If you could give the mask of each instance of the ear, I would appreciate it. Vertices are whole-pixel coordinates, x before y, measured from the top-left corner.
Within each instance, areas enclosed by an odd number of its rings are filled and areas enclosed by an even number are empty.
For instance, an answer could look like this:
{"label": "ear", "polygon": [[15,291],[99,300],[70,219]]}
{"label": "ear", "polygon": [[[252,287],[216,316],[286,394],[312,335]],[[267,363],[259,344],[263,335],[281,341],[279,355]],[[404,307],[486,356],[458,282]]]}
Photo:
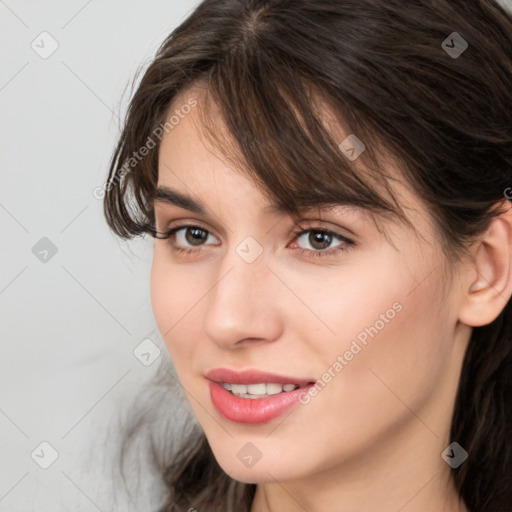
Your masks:
{"label": "ear", "polygon": [[468,271],[464,280],[463,298],[459,313],[459,320],[465,324],[475,327],[492,323],[502,311],[511,297],[512,293],[512,203],[505,201],[503,213],[493,219],[487,230],[478,241],[474,243],[471,251],[472,257],[468,263]]}

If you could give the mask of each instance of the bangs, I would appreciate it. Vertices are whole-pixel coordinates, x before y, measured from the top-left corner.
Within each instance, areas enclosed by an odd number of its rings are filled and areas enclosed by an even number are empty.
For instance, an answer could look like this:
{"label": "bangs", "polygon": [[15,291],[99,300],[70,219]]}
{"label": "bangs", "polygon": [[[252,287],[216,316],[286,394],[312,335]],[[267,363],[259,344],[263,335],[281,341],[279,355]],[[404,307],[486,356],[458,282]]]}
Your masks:
{"label": "bangs", "polygon": [[[339,104],[284,64],[278,68],[267,64],[261,53],[253,54],[252,59],[242,58],[235,53],[213,68],[207,79],[200,79],[195,85],[204,87],[198,110],[202,131],[208,141],[234,168],[246,174],[275,208],[294,217],[299,217],[302,210],[314,207],[326,207],[340,205],[353,206],[408,222],[393,193],[391,182],[397,179],[397,172],[390,173],[381,163],[384,159],[383,145],[378,139],[376,129]],[[386,160],[388,170],[392,161]],[[269,56],[269,63],[275,57]]]}

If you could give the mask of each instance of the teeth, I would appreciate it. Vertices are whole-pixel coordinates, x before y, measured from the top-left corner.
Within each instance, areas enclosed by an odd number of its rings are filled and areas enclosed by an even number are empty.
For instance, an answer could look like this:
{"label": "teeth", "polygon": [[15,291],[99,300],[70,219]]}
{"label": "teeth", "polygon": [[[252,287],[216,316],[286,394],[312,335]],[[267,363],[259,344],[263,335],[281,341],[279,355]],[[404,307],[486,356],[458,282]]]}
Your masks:
{"label": "teeth", "polygon": [[231,389],[232,393],[235,394],[243,394],[247,393],[247,386],[242,384],[232,384]]}
{"label": "teeth", "polygon": [[264,382],[260,384],[251,384],[246,386],[247,390],[246,392],[249,394],[256,395],[262,395],[266,394],[266,390],[267,386]]}
{"label": "teeth", "polygon": [[271,395],[276,394],[277,394],[283,391],[283,386],[280,384],[269,383],[268,385],[267,383],[267,394]]}
{"label": "teeth", "polygon": [[296,389],[300,386],[293,384],[286,384],[282,385],[277,383],[266,383],[248,384],[250,385],[225,383],[223,381],[222,385],[226,390],[231,391],[234,395],[246,398],[257,398],[281,393],[282,392],[288,392]]}

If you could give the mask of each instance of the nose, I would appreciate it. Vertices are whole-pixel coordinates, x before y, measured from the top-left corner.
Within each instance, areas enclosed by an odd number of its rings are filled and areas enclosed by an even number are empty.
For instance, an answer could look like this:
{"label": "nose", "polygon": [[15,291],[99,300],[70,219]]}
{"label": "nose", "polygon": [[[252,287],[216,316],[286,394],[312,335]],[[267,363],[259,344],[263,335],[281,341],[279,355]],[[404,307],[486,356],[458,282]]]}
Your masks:
{"label": "nose", "polygon": [[276,340],[281,336],[284,319],[279,304],[279,281],[267,266],[268,262],[264,252],[253,262],[247,263],[232,249],[231,253],[225,256],[219,272],[217,280],[207,297],[207,309],[203,317],[203,330],[207,337],[220,347],[226,349],[236,349],[249,345],[269,343]]}

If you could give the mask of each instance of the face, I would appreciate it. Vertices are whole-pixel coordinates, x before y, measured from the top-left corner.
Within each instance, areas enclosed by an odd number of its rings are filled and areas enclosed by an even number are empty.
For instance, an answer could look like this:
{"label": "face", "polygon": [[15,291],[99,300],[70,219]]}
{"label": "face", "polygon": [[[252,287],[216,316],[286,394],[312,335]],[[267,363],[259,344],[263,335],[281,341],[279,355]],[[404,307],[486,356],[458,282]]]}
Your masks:
{"label": "face", "polygon": [[[168,240],[155,240],[151,280],[151,297],[155,318],[187,397],[220,465],[231,477],[246,482],[265,482],[312,478],[349,467],[355,471],[365,459],[377,462],[394,447],[412,462],[433,449],[437,460],[449,426],[466,335],[457,324],[457,286],[448,286],[440,245],[426,211],[405,187],[398,191],[420,236],[405,225],[381,218],[387,237],[372,221],[369,212],[353,207],[317,208],[305,211],[299,222],[274,209],[250,178],[231,166],[202,137],[198,110],[203,107],[200,100],[161,141],[158,186],[168,188],[199,203],[204,213],[165,200],[155,202],[157,231],[177,230]],[[173,105],[173,111],[195,94],[192,89]]]}

